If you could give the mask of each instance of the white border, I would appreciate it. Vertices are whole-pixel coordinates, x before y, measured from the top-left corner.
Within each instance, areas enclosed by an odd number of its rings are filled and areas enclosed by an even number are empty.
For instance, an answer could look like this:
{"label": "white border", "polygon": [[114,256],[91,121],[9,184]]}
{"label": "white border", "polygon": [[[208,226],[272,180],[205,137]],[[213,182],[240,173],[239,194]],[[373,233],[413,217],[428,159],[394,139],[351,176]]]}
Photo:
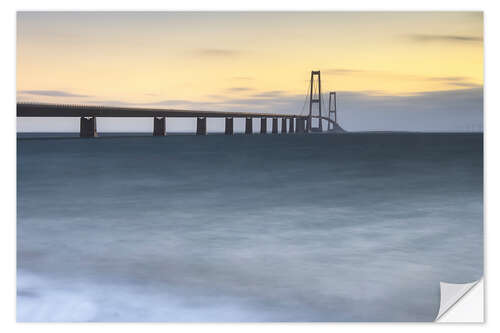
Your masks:
{"label": "white border", "polygon": [[122,333],[138,330],[161,331],[170,330],[189,331],[199,329],[208,330],[212,329],[221,332],[232,332],[236,329],[243,332],[287,330],[292,332],[306,330],[330,332],[339,328],[346,331],[356,331],[362,328],[377,332],[399,332],[403,329],[408,332],[419,332],[423,329],[428,330],[452,330],[457,333],[466,330],[475,330],[483,326],[478,324],[344,324],[340,323],[324,324],[125,324],[15,324],[15,253],[16,181],[15,146],[15,48],[16,10],[23,10],[366,10],[481,10],[485,11],[485,88],[485,229],[485,291],[485,312],[486,328],[500,331],[498,316],[488,314],[500,307],[493,295],[500,295],[499,288],[487,281],[500,281],[497,256],[500,252],[498,234],[500,220],[498,198],[500,161],[497,154],[500,144],[500,106],[495,96],[499,96],[500,56],[499,48],[500,20],[499,1],[463,0],[448,1],[430,0],[408,1],[370,1],[352,0],[339,2],[327,1],[292,1],[280,2],[268,0],[255,0],[238,4],[233,1],[152,1],[146,0],[136,1],[124,0],[115,2],[98,0],[76,1],[70,2],[61,0],[29,1],[7,1],[2,2],[1,18],[2,48],[1,55],[2,59],[1,140],[1,182],[2,186],[0,247],[2,273],[0,277],[1,294],[0,310],[2,331],[30,331],[65,332],[69,330],[77,332],[85,332],[90,329],[98,331],[105,331],[117,329]]}

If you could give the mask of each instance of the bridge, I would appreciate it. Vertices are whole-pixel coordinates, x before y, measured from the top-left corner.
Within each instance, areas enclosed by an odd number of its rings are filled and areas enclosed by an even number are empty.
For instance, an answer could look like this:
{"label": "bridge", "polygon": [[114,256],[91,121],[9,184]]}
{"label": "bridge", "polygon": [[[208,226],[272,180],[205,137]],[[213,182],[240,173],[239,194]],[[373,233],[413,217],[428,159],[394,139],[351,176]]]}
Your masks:
{"label": "bridge", "polygon": [[[304,133],[312,131],[322,131],[322,120],[328,121],[328,128],[340,128],[336,122],[336,97],[335,101],[335,110],[330,109],[332,105],[331,92],[328,118],[321,115],[321,84],[319,71],[312,71],[311,76],[311,89],[308,97],[310,101],[308,115],[302,112],[298,114],[262,113],[219,111],[170,109],[131,107],[97,106],[87,105],[52,104],[36,103],[17,103],[17,117],[80,117],[80,137],[97,137],[97,117],[147,117],[153,119],[153,136],[166,136],[166,121],[167,117],[182,118],[197,118],[196,135],[207,135],[207,118],[225,118],[225,135],[234,135],[234,118],[245,118],[245,134],[253,134],[253,118],[260,118],[260,134],[266,134],[268,118],[272,121],[272,134],[279,134],[279,120],[281,120],[281,133]],[[313,104],[317,104],[319,108],[318,114],[313,114]],[[318,119],[318,127],[313,127],[312,119]],[[314,84],[317,75],[318,90]],[[333,111],[335,118],[330,118]]]}

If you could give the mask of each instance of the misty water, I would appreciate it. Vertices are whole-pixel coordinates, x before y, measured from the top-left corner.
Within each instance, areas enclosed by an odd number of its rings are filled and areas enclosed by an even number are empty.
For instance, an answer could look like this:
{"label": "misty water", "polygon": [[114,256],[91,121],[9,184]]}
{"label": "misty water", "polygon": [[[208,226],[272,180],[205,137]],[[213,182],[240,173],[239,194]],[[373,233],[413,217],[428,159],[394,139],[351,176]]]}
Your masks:
{"label": "misty water", "polygon": [[483,134],[438,134],[352,133],[337,135],[271,135],[237,136],[211,135],[204,137],[181,135],[162,137],[104,137],[95,139],[31,137],[19,136],[17,144],[17,320],[22,321],[433,321],[439,309],[439,282],[464,283],[480,279],[483,273]]}

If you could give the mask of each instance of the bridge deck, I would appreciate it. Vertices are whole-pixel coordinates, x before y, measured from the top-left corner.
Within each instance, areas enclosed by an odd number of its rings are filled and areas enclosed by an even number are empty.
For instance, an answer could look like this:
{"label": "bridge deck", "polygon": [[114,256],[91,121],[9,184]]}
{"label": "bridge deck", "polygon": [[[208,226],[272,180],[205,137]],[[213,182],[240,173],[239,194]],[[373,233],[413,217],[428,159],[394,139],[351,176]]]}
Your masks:
{"label": "bridge deck", "polygon": [[192,110],[170,109],[138,108],[103,106],[69,105],[53,104],[43,104],[17,103],[17,117],[202,117],[219,118],[230,117],[239,118],[254,117],[277,118],[308,118],[304,115],[269,113],[232,112],[222,111],[212,111]]}

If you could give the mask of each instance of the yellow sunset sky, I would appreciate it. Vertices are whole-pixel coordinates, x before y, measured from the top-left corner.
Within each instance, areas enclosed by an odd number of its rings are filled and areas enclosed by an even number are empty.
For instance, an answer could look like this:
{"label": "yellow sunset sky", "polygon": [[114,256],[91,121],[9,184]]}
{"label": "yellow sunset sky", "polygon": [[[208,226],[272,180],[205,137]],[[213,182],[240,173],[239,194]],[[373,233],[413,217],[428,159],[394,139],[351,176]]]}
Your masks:
{"label": "yellow sunset sky", "polygon": [[[74,12],[20,12],[17,21],[17,84],[18,100],[54,102],[115,101],[134,103],[148,103],[160,100],[191,100],[197,102],[214,102],[277,91],[288,94],[305,94],[311,69],[321,70],[323,91],[334,90],[389,95],[410,95],[419,92],[453,90],[463,87],[481,86],[483,81],[483,21],[481,12],[210,12],[152,13]],[[60,93],[35,95],[32,91],[56,91]]]}

